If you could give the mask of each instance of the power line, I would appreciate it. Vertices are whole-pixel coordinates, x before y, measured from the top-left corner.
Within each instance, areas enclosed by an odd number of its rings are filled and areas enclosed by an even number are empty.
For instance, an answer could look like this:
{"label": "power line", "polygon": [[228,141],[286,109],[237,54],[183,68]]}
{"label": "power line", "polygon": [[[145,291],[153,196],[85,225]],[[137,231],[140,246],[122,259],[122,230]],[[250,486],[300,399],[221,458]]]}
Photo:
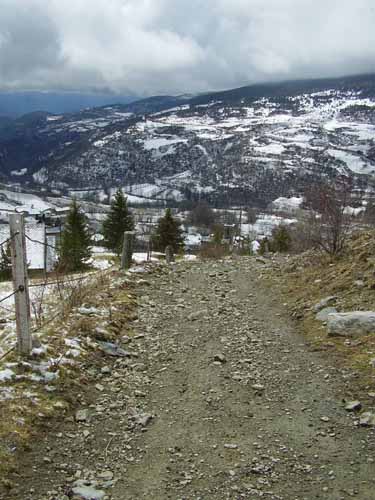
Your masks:
{"label": "power line", "polygon": [[59,316],[62,314],[62,311],[58,311],[52,318],[50,318],[44,322],[44,323],[37,327],[33,329],[31,333],[35,333],[40,330],[42,329],[51,323]]}
{"label": "power line", "polygon": [[25,238],[31,242],[45,246],[45,247],[49,247],[56,251],[59,249],[57,247],[46,242],[42,242],[38,240],[36,240],[32,238],[26,234],[25,233]]}
{"label": "power line", "polygon": [[17,289],[7,296],[1,299],[0,298],[0,303],[3,302],[8,299],[12,297],[18,293],[19,292],[24,290]]}
{"label": "power line", "polygon": [[111,267],[104,270],[100,270],[93,272],[87,274],[76,278],[66,279],[62,281],[58,280],[54,281],[46,281],[42,283],[37,283],[29,285],[29,288],[41,287],[46,286],[61,285],[70,284],[76,282],[83,281],[88,278],[93,277],[101,273],[104,273],[114,268],[116,266],[111,266]]}
{"label": "power line", "polygon": [[0,304],[0,309],[1,309],[10,313],[15,314],[15,311]]}
{"label": "power line", "polygon": [[1,248],[8,243],[14,239],[19,233],[20,232],[17,232],[15,233],[11,236],[2,242],[0,244],[0,248]]}
{"label": "power line", "polygon": [[6,352],[0,357],[0,361],[1,361],[6,357],[12,352],[15,350],[16,346],[14,346]]}

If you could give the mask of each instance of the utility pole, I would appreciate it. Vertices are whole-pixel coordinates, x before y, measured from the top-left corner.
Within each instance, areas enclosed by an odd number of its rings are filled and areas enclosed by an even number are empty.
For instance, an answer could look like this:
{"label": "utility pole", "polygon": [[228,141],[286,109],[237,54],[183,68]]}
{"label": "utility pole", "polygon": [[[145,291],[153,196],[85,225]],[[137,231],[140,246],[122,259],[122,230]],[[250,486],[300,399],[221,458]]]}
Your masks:
{"label": "utility pole", "polygon": [[241,238],[242,230],[242,218],[243,208],[241,204],[240,208],[240,212],[239,225],[239,235]]}
{"label": "utility pole", "polygon": [[121,269],[128,270],[131,266],[133,251],[135,232],[131,231],[125,231],[124,235],[123,248],[121,262]]}
{"label": "utility pole", "polygon": [[24,216],[20,214],[12,214],[9,216],[11,243],[12,273],[15,296],[16,327],[17,331],[18,346],[18,350],[21,355],[27,356],[31,353],[32,347],[32,340],[30,328],[31,319],[30,318],[30,305],[28,283],[25,235]]}
{"label": "utility pole", "polygon": [[44,224],[44,256],[43,254],[44,260],[44,269],[45,279],[47,279],[48,258],[48,248],[47,231],[47,227],[45,223]]}

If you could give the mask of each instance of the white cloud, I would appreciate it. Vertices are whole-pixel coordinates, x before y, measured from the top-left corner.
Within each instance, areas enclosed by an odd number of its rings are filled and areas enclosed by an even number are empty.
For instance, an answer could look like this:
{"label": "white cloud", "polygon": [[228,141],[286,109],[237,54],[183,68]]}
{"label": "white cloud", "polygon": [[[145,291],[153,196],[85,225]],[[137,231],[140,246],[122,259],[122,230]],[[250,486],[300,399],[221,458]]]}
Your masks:
{"label": "white cloud", "polygon": [[132,91],[139,94],[174,93],[233,87],[257,81],[317,76],[331,76],[349,73],[375,71],[375,10],[372,0],[81,0],[0,0],[0,88],[73,89],[77,90],[108,89],[118,92]]}

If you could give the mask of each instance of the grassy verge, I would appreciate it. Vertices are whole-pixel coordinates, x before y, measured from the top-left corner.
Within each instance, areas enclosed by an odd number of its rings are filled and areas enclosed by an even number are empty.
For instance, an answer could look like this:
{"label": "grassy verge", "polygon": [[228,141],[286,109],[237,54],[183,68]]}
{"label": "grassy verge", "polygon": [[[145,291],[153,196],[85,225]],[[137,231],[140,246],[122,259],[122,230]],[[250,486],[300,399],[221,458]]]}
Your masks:
{"label": "grassy verge", "polygon": [[367,392],[375,390],[375,370],[371,362],[375,357],[375,334],[349,339],[328,337],[326,326],[316,319],[313,306],[328,296],[337,296],[335,307],[340,312],[361,311],[375,311],[375,232],[362,232],[353,236],[349,243],[346,253],[339,259],[334,260],[325,255],[315,252],[309,252],[301,255],[278,260],[274,264],[271,269],[264,272],[264,280],[268,287],[280,293],[281,300],[298,324],[302,332],[310,342],[314,349],[327,352],[332,360],[341,367],[349,369],[363,390]]}
{"label": "grassy verge", "polygon": [[[73,412],[78,402],[78,395],[84,391],[90,392],[90,372],[85,368],[109,361],[98,347],[98,341],[120,342],[124,335],[131,336],[131,321],[135,319],[136,300],[132,290],[132,284],[122,273],[114,272],[99,274],[96,280],[82,285],[73,302],[64,305],[60,303],[61,297],[56,297],[56,306],[62,311],[61,315],[42,330],[37,336],[42,348],[29,359],[21,360],[15,352],[10,355],[0,364],[0,370],[7,368],[13,370],[17,378],[0,384],[0,490],[10,488],[9,474],[17,471],[17,460],[23,454],[39,439],[62,419]],[[88,310],[93,309],[98,314],[80,314],[80,305]],[[49,378],[40,376],[39,367],[45,367]]]}

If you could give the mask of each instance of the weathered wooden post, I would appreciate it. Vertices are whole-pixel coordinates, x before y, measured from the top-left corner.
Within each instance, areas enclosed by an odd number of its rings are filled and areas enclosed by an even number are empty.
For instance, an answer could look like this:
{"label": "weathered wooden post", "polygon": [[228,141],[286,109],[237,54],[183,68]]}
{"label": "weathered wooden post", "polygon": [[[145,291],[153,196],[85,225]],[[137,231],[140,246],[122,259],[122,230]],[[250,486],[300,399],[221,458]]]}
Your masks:
{"label": "weathered wooden post", "polygon": [[124,234],[123,248],[121,262],[121,268],[125,270],[129,269],[131,267],[133,251],[135,232],[131,231],[126,231]]}
{"label": "weathered wooden post", "polygon": [[47,231],[47,227],[45,223],[44,224],[44,248],[43,246],[44,253],[43,258],[44,256],[44,271],[45,279],[47,279],[47,275],[48,263],[47,265],[48,259],[48,246]]}
{"label": "weathered wooden post", "polygon": [[166,260],[167,264],[174,262],[174,256],[173,247],[170,245],[168,245],[165,250],[165,252]]}
{"label": "weathered wooden post", "polygon": [[268,256],[270,249],[269,241],[268,238],[266,238],[264,244],[264,253],[267,257]]}
{"label": "weathered wooden post", "polygon": [[20,214],[12,214],[9,216],[11,243],[12,273],[15,296],[16,327],[17,331],[18,346],[18,350],[20,354],[25,356],[29,355],[32,349],[32,340],[30,328],[30,305],[28,285],[28,281],[25,238],[24,216]]}
{"label": "weathered wooden post", "polygon": [[152,242],[151,238],[150,238],[147,243],[147,260],[148,262],[152,260]]}

